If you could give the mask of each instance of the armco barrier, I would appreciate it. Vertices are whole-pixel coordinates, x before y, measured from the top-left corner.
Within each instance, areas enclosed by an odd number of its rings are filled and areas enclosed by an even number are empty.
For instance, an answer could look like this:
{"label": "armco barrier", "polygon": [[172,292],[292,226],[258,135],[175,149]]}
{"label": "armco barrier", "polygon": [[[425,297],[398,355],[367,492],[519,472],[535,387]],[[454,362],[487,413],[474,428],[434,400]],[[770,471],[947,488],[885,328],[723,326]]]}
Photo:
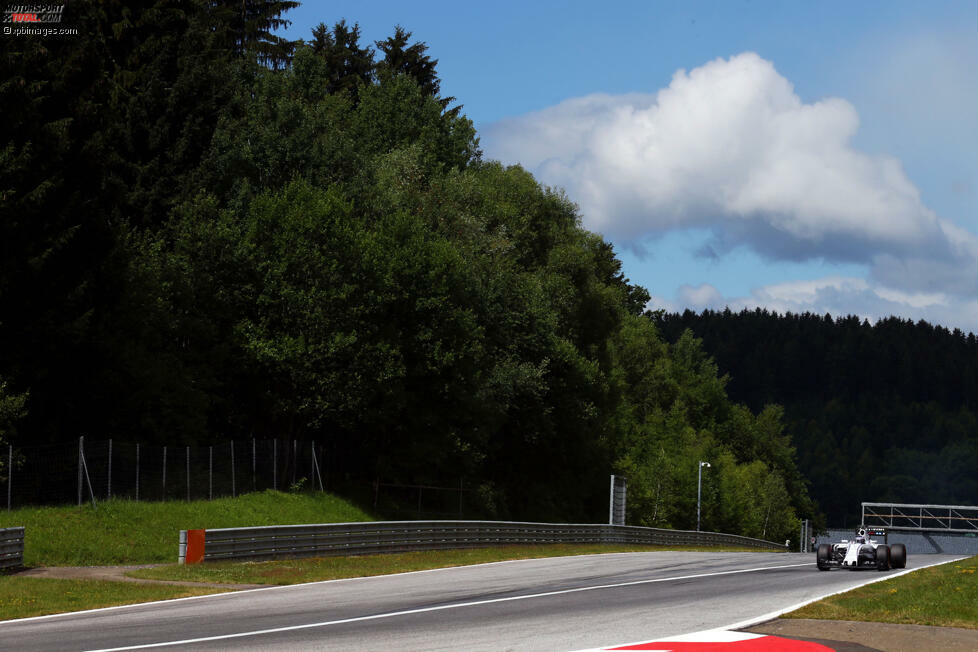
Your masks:
{"label": "armco barrier", "polygon": [[401,521],[253,527],[180,531],[179,563],[228,559],[268,559],[319,556],[356,555],[442,549],[455,549],[507,544],[548,543],[605,543],[679,545],[731,545],[784,551],[785,546],[773,542],[728,534],[660,529],[630,526],[479,521]]}
{"label": "armco barrier", "polygon": [[8,528],[0,529],[0,569],[5,569],[18,568],[23,566],[24,541],[24,527]]}

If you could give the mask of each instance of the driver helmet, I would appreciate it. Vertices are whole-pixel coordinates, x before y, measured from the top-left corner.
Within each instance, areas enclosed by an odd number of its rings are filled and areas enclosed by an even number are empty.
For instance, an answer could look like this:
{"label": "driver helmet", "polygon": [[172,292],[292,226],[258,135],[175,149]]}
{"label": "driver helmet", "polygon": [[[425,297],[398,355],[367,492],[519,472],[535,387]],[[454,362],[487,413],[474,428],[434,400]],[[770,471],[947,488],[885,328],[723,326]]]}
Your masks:
{"label": "driver helmet", "polygon": [[859,528],[855,540],[858,543],[866,543],[866,530],[863,528]]}

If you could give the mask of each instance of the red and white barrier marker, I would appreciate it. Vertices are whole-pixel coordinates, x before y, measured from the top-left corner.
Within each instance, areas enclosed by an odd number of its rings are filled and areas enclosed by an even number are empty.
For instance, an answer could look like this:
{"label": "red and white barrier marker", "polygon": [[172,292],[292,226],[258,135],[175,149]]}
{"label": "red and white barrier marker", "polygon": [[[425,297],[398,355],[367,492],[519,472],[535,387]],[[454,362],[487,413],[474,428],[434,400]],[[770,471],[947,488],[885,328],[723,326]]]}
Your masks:
{"label": "red and white barrier marker", "polygon": [[772,636],[725,630],[708,630],[691,634],[669,637],[661,640],[635,643],[601,649],[618,651],[633,650],[640,650],[648,652],[711,652],[715,651],[754,652],[831,652],[832,648],[816,643]]}

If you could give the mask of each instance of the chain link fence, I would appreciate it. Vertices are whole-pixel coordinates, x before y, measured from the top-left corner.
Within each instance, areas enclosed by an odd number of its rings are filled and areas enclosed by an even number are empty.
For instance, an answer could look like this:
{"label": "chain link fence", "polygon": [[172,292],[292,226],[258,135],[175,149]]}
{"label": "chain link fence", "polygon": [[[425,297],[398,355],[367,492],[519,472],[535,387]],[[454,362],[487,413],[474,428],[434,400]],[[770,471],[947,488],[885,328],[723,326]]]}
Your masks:
{"label": "chain link fence", "polygon": [[0,481],[5,490],[6,508],[91,502],[115,498],[148,501],[189,500],[211,499],[270,489],[291,490],[302,488],[324,490],[323,447],[312,441],[236,440],[212,445],[160,446],[110,440],[90,440],[80,437],[77,442],[28,447],[8,446],[1,452]]}
{"label": "chain link fence", "polygon": [[37,446],[3,446],[0,450],[0,499],[9,511],[18,507],[94,503],[109,499],[124,499],[142,501],[205,500],[273,489],[283,491],[316,490],[337,492],[392,519],[461,518],[466,514],[483,514],[473,499],[473,492],[461,478],[456,486],[437,486],[426,484],[406,484],[367,479],[344,473],[325,445],[312,441],[289,440],[235,440],[209,445],[172,446],[150,445],[109,439],[96,441],[83,437],[76,441]]}

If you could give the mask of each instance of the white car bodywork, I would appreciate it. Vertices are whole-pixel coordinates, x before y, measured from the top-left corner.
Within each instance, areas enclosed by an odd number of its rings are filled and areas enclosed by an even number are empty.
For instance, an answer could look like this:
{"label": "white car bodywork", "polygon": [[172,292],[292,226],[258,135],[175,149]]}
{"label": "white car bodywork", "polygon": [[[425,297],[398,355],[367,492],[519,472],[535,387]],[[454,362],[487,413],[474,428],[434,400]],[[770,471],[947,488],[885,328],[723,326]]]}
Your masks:
{"label": "white car bodywork", "polygon": [[[906,547],[898,543],[891,546],[886,543],[886,532],[881,528],[861,528],[853,540],[844,539],[838,544],[821,544],[817,551],[817,566],[819,570],[828,570],[834,567],[846,568],[850,570],[863,569],[876,569],[882,571],[892,568],[903,568],[906,564]],[[872,535],[885,537],[883,543],[869,537]]]}

